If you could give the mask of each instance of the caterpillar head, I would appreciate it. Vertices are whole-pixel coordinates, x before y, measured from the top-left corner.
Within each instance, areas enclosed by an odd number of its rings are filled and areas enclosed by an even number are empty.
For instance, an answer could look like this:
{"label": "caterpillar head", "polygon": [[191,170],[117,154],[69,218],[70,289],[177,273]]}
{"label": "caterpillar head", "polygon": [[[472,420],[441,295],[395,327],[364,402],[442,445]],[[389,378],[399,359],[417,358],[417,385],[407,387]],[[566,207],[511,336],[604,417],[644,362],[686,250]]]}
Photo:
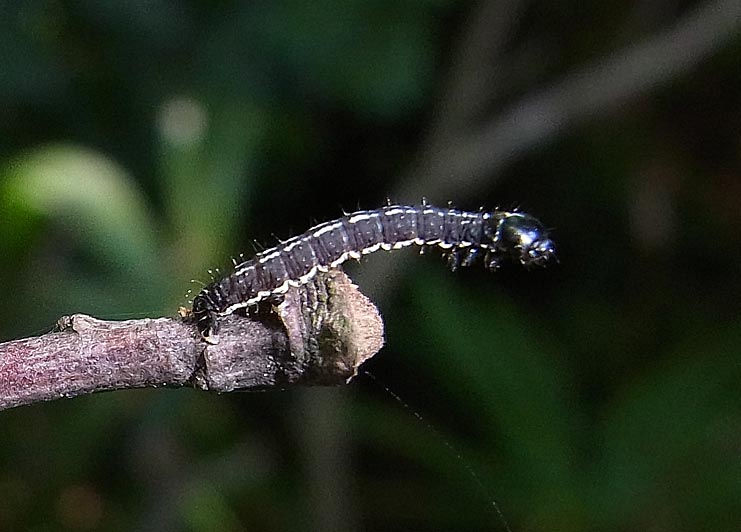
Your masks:
{"label": "caterpillar head", "polygon": [[556,258],[554,242],[549,238],[548,231],[535,217],[522,212],[508,212],[499,220],[491,219],[493,229],[491,236],[494,248],[525,266],[544,266],[549,260]]}

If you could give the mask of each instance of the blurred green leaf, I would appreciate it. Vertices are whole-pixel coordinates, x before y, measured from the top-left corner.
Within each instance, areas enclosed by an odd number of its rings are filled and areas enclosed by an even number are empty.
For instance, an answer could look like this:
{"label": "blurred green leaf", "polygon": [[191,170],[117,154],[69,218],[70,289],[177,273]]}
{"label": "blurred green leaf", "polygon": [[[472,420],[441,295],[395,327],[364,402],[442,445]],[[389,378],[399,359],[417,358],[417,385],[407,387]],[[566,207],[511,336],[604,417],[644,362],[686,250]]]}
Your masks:
{"label": "blurred green leaf", "polygon": [[144,277],[151,277],[154,270],[153,260],[157,255],[156,228],[152,213],[140,191],[133,186],[133,181],[125,171],[109,158],[91,149],[70,145],[58,145],[36,149],[11,164],[5,183],[5,199],[17,209],[25,208],[29,216],[39,216],[65,226],[71,237],[77,239],[122,272],[135,272]]}
{"label": "blurred green leaf", "polygon": [[198,532],[234,531],[242,529],[239,518],[226,499],[216,486],[208,484],[193,485],[186,497],[181,501],[183,516],[187,530]]}
{"label": "blurred green leaf", "polygon": [[504,426],[515,427],[521,423],[516,420],[529,420],[530,431],[535,431],[541,435],[521,433],[513,443],[522,450],[521,444],[547,445],[540,429],[546,429],[546,433],[560,436],[554,442],[562,452],[568,439],[565,429],[570,425],[569,406],[570,387],[567,375],[560,370],[557,358],[551,355],[550,349],[533,322],[519,312],[514,305],[498,294],[464,293],[455,290],[446,271],[417,277],[412,287],[416,308],[410,310],[419,317],[420,336],[428,340],[424,342],[432,351],[426,355],[426,364],[437,372],[444,386],[457,389],[466,396],[466,401],[478,401],[490,417],[485,425],[494,437],[500,435],[498,424],[505,420]]}
{"label": "blurred green leaf", "polygon": [[[727,520],[730,515],[741,517],[741,468],[736,443],[740,435],[741,401],[737,392],[741,376],[741,362],[737,349],[741,342],[741,328],[736,326],[715,331],[689,331],[685,337],[678,338],[676,347],[665,363],[626,386],[608,409],[604,424],[605,461],[603,470],[596,473],[605,475],[599,504],[604,510],[604,516],[616,524],[624,521],[631,514],[636,525],[641,525],[641,520],[657,520],[658,527],[670,527],[674,519],[685,519],[689,508],[694,508],[699,514],[722,499],[729,503],[724,512],[715,514],[705,525],[714,530],[732,530]],[[653,505],[657,499],[664,502],[662,513],[654,515]]]}
{"label": "blurred green leaf", "polygon": [[579,497],[581,474],[576,468],[575,444],[581,436],[579,418],[575,414],[576,399],[573,395],[573,386],[552,348],[537,328],[537,324],[504,298],[494,293],[474,293],[455,290],[448,272],[429,273],[425,270],[412,281],[410,314],[415,317],[415,323],[405,323],[405,327],[420,331],[414,336],[419,343],[414,349],[408,344],[409,352],[417,355],[416,364],[434,373],[436,385],[457,402],[457,409],[468,416],[487,438],[477,444],[483,454],[488,446],[492,453],[502,453],[501,457],[488,457],[500,464],[510,481],[531,493],[535,503],[530,518],[533,522],[566,519]]}
{"label": "blurred green leaf", "polygon": [[470,442],[451,433],[440,419],[432,419],[420,405],[411,405],[407,408],[388,397],[388,404],[359,400],[353,402],[353,432],[365,447],[381,454],[388,460],[402,459],[408,465],[400,471],[398,466],[381,473],[382,480],[375,479],[363,484],[364,494],[385,510],[378,520],[388,519],[398,522],[425,523],[429,526],[439,526],[447,520],[446,529],[465,530],[493,518],[499,519],[491,505],[493,500],[507,497],[493,488],[500,484],[487,480],[489,456],[482,459],[480,449],[472,449]]}

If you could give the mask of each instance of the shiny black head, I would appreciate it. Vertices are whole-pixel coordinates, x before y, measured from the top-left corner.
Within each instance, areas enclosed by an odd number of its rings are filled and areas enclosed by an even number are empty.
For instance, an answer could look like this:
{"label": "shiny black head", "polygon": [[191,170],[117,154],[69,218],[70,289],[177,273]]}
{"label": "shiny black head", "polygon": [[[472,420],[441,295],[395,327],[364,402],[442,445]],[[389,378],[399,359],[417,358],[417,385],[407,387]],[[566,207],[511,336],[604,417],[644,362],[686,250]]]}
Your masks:
{"label": "shiny black head", "polygon": [[527,214],[518,212],[510,212],[497,221],[497,226],[493,234],[494,244],[496,249],[516,260],[526,267],[533,266],[542,266],[555,257],[555,246],[546,229],[536,218]]}

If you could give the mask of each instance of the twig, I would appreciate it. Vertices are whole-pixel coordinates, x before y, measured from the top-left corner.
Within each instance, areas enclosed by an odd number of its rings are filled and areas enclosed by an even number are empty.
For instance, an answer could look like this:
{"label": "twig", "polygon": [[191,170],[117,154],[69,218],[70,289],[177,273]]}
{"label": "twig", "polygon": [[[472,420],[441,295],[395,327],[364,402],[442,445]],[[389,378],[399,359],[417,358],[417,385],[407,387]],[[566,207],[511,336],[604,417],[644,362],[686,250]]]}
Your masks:
{"label": "twig", "polygon": [[296,385],[332,385],[347,382],[356,374],[358,366],[377,352],[383,344],[383,326],[376,308],[341,271],[335,270],[327,274],[318,275],[313,282],[288,292],[274,313],[266,312],[250,317],[231,315],[223,319],[219,345],[208,345],[199,338],[192,323],[176,318],[141,319],[115,322],[100,320],[81,314],[60,318],[58,330],[44,335],[0,344],[0,410],[26,404],[102,391],[144,387],[187,386],[217,392]]}

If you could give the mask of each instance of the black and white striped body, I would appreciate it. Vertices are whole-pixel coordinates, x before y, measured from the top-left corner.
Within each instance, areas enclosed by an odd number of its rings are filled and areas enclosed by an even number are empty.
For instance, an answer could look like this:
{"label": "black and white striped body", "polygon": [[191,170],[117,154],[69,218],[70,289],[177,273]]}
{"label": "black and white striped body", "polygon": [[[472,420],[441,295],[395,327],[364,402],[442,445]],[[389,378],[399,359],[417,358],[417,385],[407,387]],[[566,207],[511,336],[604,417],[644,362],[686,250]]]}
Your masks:
{"label": "black and white striped body", "polygon": [[387,250],[398,249],[414,244],[422,246],[439,246],[449,253],[449,263],[453,269],[471,264],[483,250],[486,268],[495,269],[503,259],[510,258],[526,266],[545,264],[556,251],[543,226],[532,216],[516,211],[467,212],[450,208],[440,208],[427,205],[413,206],[392,205],[381,209],[355,212],[333,221],[320,224],[301,235],[292,238],[237,265],[233,273],[206,286],[193,301],[193,311],[201,336],[210,343],[217,343],[217,317],[285,293],[291,286],[298,287],[308,282],[318,272],[325,272],[340,265],[350,258],[357,258],[381,249]]}

